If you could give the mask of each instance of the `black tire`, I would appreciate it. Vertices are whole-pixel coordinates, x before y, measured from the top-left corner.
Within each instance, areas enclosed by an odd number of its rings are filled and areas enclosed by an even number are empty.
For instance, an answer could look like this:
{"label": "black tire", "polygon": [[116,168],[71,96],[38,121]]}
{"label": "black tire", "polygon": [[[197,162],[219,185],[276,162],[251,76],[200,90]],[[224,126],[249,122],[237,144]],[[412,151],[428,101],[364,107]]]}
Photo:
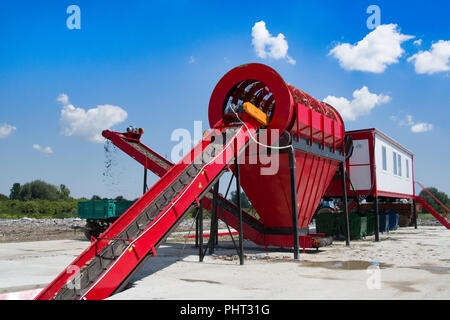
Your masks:
{"label": "black tire", "polygon": [[90,240],[92,236],[97,238],[101,233],[101,227],[96,220],[88,220],[85,227],[84,232],[86,238]]}

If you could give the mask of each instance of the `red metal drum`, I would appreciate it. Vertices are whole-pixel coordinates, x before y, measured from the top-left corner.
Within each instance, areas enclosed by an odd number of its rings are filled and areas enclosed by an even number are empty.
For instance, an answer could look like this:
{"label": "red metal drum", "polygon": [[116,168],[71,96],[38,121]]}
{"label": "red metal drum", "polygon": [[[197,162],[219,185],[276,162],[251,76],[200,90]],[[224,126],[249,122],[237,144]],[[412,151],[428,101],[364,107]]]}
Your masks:
{"label": "red metal drum", "polygon": [[[278,137],[284,132],[288,133],[295,149],[297,202],[299,227],[307,227],[340,162],[344,156],[344,138],[345,130],[342,118],[333,107],[312,97],[301,90],[285,82],[275,70],[263,64],[252,63],[237,67],[228,72],[217,84],[212,94],[209,105],[209,120],[212,128],[224,117],[224,111],[229,104],[241,104],[249,101],[268,115],[270,120],[267,130],[278,129]],[[261,169],[268,166],[259,161],[258,154],[247,151],[240,161],[241,185],[267,230],[266,239],[269,244],[284,246],[288,245],[291,238],[283,238],[292,228],[290,185],[288,154],[282,152],[268,156],[273,160],[278,156],[279,168],[275,173],[268,175],[261,175]]]}

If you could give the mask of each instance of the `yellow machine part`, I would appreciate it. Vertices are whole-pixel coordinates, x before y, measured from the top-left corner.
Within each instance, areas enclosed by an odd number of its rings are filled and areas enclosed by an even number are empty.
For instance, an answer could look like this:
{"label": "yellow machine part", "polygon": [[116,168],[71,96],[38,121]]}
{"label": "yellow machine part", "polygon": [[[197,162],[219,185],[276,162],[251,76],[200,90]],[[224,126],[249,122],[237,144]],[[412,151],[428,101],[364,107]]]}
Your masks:
{"label": "yellow machine part", "polygon": [[269,126],[270,119],[267,115],[267,114],[262,111],[256,107],[256,106],[249,102],[245,102],[243,105],[244,110],[252,117],[260,123],[265,126]]}

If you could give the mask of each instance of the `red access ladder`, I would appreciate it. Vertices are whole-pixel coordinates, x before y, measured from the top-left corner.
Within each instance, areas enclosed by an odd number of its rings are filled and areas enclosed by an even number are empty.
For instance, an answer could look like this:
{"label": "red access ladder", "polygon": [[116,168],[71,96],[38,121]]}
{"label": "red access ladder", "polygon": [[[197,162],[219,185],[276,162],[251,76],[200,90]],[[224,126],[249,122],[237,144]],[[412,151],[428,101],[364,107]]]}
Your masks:
{"label": "red access ladder", "polygon": [[418,202],[431,214],[443,225],[448,229],[450,229],[450,224],[448,220],[446,218],[450,211],[442,202],[438,199],[426,188],[419,182],[415,181],[419,186],[437,202],[440,204],[443,209],[444,209],[445,213],[442,215],[438,212],[425,201],[424,199],[417,195],[415,196],[415,200]]}
{"label": "red access ladder", "polygon": [[[60,299],[64,300],[87,299],[103,299],[122,289],[147,259],[155,255],[158,247],[181,221],[190,208],[206,194],[217,180],[227,170],[228,165],[247,144],[251,135],[256,134],[257,126],[251,122],[245,126],[232,126],[226,127],[220,124],[191,150],[182,160],[167,171],[158,182],[154,185],[117,220],[78,257],[51,283],[39,293],[35,299],[40,300]],[[219,139],[211,139],[213,135],[226,137],[223,142]]]}

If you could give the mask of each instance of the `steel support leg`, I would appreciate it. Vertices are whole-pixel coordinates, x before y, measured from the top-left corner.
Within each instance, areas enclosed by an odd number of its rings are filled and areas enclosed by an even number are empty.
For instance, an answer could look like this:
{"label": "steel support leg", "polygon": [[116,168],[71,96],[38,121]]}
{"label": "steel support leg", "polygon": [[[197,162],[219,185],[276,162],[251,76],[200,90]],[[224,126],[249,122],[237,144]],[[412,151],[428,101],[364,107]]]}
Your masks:
{"label": "steel support leg", "polygon": [[200,201],[199,212],[198,211],[199,225],[199,246],[198,244],[199,250],[199,261],[202,262],[204,257],[203,252],[203,197]]}
{"label": "steel support leg", "polygon": [[298,216],[297,201],[296,178],[295,152],[295,149],[292,147],[289,153],[289,159],[290,177],[291,195],[291,199],[292,207],[291,205],[292,215],[293,244],[294,254],[294,259],[299,259],[299,245],[298,222]]}
{"label": "steel support leg", "polygon": [[195,218],[195,248],[198,248],[199,242],[199,212],[197,209],[197,214]]}
{"label": "steel support leg", "polygon": [[341,166],[342,180],[343,199],[344,211],[345,224],[346,242],[346,246],[350,246],[350,233],[349,218],[347,198],[346,177],[345,161],[343,161],[340,166]]}
{"label": "steel support leg", "polygon": [[144,174],[143,189],[143,194],[145,194],[147,190],[147,167],[145,164],[144,169]]}
{"label": "steel support leg", "polygon": [[216,243],[217,229],[217,204],[218,198],[219,184],[219,180],[213,187],[213,199],[211,215],[210,235],[209,246],[209,250],[210,254],[214,253],[214,248]]}
{"label": "steel support leg", "polygon": [[379,240],[379,208],[378,203],[378,199],[377,195],[374,199],[375,220],[374,227],[375,241],[378,242]]}
{"label": "steel support leg", "polygon": [[414,228],[417,229],[417,214],[416,205],[416,201],[417,200],[413,199],[413,206],[414,222]]}
{"label": "steel support leg", "polygon": [[239,226],[238,230],[239,234],[239,255],[240,265],[244,265],[243,249],[242,218],[241,194],[240,177],[240,171],[238,163],[238,157],[236,153],[235,163],[236,171],[236,188],[238,205],[239,215]]}

